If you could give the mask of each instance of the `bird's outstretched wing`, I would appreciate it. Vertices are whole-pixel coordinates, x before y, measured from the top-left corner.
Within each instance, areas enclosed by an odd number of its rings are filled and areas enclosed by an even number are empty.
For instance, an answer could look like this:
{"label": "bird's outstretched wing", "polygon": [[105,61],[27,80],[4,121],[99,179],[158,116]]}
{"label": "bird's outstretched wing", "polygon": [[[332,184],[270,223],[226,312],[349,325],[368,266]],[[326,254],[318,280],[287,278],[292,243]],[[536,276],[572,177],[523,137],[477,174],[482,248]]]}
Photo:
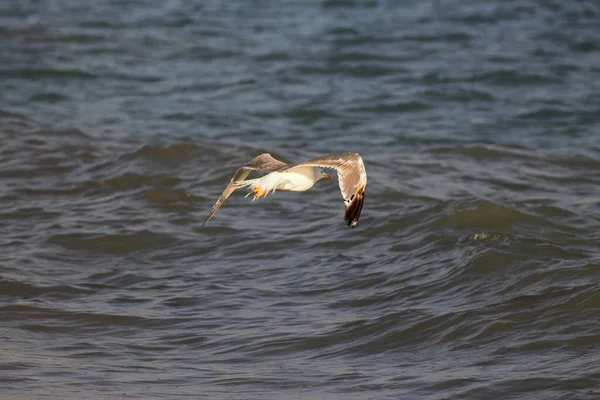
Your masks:
{"label": "bird's outstretched wing", "polygon": [[263,153],[252,159],[245,165],[237,169],[227,186],[213,207],[210,213],[200,228],[201,230],[218,210],[226,200],[238,187],[239,182],[244,181],[252,171],[263,171],[268,173],[271,172],[276,171],[288,166],[289,165],[274,158],[268,153]]}
{"label": "bird's outstretched wing", "polygon": [[344,219],[351,228],[357,225],[362,209],[366,190],[367,178],[365,167],[361,156],[357,153],[342,153],[340,154],[333,154],[320,157],[304,162],[283,168],[284,171],[290,171],[297,167],[309,166],[330,169],[335,169],[338,175],[339,186],[346,208]]}

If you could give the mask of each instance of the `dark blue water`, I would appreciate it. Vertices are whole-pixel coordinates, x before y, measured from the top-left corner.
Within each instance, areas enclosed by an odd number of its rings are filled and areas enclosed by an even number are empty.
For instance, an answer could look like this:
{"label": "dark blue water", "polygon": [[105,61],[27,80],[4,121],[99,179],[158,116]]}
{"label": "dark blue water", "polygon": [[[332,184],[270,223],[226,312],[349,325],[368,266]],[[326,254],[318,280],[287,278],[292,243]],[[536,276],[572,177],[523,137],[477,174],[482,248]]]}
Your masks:
{"label": "dark blue water", "polygon": [[[234,1],[6,1],[0,3],[0,399],[208,398],[217,399],[597,399],[600,395],[600,6],[596,1]],[[307,193],[283,192],[252,202],[237,191],[202,231],[201,224],[236,169],[259,153],[266,152],[291,163],[345,150],[361,153],[370,180],[359,226],[349,230],[343,221],[344,207],[336,181],[319,182]]]}

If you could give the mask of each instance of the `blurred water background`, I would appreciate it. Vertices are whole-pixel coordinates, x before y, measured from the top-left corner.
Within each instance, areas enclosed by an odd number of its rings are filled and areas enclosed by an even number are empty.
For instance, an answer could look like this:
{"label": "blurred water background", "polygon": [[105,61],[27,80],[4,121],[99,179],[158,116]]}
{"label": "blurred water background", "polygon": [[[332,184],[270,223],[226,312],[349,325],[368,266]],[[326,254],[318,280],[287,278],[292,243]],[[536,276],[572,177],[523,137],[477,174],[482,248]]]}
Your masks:
{"label": "blurred water background", "polygon": [[[600,399],[600,2],[580,0],[246,1],[3,0],[0,11],[0,399],[112,399],[117,398],[220,399]],[[253,203],[236,192],[203,231],[198,228],[236,168],[264,150],[287,161],[300,161],[328,153],[358,150],[364,158],[370,180],[359,226],[348,230],[343,221],[343,204],[335,181],[320,182],[307,193],[282,192]]]}

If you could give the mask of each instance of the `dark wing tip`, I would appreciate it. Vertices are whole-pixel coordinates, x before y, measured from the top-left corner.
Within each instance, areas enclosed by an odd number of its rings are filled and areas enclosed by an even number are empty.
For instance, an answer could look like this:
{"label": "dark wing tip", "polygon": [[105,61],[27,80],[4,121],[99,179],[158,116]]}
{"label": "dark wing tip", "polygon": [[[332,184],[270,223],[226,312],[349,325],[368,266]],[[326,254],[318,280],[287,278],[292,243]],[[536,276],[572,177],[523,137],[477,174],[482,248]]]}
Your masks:
{"label": "dark wing tip", "polygon": [[363,207],[365,194],[364,188],[356,194],[353,199],[351,203],[347,206],[344,219],[347,223],[348,226],[354,228],[357,224]]}
{"label": "dark wing tip", "polygon": [[220,204],[218,208],[216,204],[211,211],[211,212],[207,218],[206,218],[202,224],[199,229],[202,230],[211,219],[216,212],[220,206]]}
{"label": "dark wing tip", "polygon": [[[205,220],[200,227],[199,230],[202,230],[210,219],[210,217],[206,219]],[[211,216],[212,218],[212,215]]]}

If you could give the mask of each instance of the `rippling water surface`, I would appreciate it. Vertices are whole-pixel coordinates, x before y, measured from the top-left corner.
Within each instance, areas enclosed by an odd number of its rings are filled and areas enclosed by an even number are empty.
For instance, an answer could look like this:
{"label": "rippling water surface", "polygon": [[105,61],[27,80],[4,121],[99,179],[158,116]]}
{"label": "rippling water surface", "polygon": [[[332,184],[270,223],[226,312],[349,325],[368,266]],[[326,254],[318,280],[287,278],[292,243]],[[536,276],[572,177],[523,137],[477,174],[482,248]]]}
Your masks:
{"label": "rippling water surface", "polygon": [[[600,399],[600,7],[596,1],[240,1],[7,1],[0,6],[0,399],[90,398],[331,399]],[[343,205],[335,181],[322,182],[307,193],[282,192],[253,203],[236,192],[203,231],[198,228],[236,168],[264,150],[290,162],[330,153],[356,150],[363,156],[369,177],[366,201],[358,227],[348,230],[343,221]]]}

